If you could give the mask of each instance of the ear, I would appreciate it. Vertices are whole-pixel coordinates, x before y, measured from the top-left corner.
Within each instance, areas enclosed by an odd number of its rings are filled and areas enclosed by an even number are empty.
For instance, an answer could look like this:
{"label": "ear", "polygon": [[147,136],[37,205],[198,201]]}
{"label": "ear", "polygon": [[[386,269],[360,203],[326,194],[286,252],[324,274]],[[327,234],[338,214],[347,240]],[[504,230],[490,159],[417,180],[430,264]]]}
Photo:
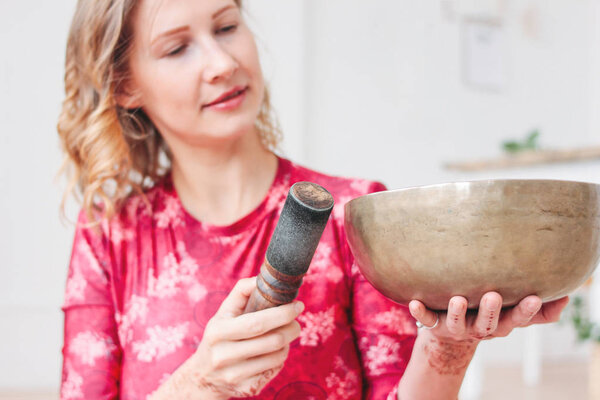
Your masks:
{"label": "ear", "polygon": [[118,85],[115,91],[115,99],[118,105],[123,108],[128,109],[142,108],[142,96],[141,91],[132,84],[132,82],[128,81]]}

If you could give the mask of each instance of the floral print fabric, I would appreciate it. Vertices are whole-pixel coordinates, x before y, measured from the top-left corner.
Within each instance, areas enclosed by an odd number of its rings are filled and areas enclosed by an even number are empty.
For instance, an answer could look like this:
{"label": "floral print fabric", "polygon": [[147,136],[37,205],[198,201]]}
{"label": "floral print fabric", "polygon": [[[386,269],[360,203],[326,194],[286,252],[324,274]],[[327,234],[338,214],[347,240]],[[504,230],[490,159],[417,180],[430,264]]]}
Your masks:
{"label": "floral print fabric", "polygon": [[192,355],[201,340],[206,324],[238,280],[258,273],[289,188],[296,181],[318,182],[333,194],[336,204],[298,296],[307,306],[298,319],[302,329],[300,338],[293,342],[284,368],[255,399],[395,399],[395,386],[405,370],[416,337],[416,328],[406,308],[395,304],[380,295],[361,275],[346,243],[343,222],[343,206],[348,200],[364,194],[385,189],[382,184],[361,180],[330,177],[299,166],[280,158],[277,175],[264,201],[251,213],[235,223],[226,227],[206,225],[190,216],[182,206],[168,177],[147,193],[147,203],[140,196],[129,199],[118,216],[98,227],[90,227],[82,212],[77,225],[66,287],[64,306],[65,321],[61,399],[102,399],[145,400],[182,363]]}

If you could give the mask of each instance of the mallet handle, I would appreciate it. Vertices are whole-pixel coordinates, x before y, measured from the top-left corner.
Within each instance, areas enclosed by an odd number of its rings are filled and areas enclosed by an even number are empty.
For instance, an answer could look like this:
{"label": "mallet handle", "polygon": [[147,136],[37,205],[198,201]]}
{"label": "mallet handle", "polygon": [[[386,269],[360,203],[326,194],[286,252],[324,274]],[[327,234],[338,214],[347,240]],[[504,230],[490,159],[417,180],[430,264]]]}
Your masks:
{"label": "mallet handle", "polygon": [[266,253],[265,260],[257,277],[257,288],[252,294],[246,306],[245,313],[256,311],[288,303],[296,297],[304,275],[308,268],[326,225],[334,203],[333,198],[330,193],[321,186],[310,182],[298,182],[291,187]]}

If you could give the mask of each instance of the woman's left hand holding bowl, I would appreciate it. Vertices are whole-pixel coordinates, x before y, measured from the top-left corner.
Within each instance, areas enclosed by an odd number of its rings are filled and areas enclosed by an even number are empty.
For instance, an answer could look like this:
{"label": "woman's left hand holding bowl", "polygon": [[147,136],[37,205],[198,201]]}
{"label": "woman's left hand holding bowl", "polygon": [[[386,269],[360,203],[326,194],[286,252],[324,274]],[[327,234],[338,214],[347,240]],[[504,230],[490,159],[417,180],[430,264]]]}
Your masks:
{"label": "woman's left hand holding bowl", "polygon": [[455,296],[450,299],[447,311],[443,312],[430,310],[421,302],[413,299],[408,306],[413,317],[425,327],[431,327],[437,323],[434,329],[430,329],[431,334],[437,338],[444,341],[469,342],[475,344],[484,339],[507,336],[515,328],[538,324],[555,322],[559,320],[562,311],[568,303],[568,296],[544,304],[538,296],[532,295],[526,297],[513,307],[502,309],[502,296],[495,292],[489,292],[483,295],[477,310],[467,310],[467,299],[461,296]]}

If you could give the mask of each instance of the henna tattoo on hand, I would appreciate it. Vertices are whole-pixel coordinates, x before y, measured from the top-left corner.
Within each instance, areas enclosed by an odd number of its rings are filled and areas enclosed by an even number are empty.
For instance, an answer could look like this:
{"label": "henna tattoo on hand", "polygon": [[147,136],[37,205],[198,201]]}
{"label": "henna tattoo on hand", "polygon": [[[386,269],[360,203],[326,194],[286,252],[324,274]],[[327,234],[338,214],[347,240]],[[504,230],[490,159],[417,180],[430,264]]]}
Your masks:
{"label": "henna tattoo on hand", "polygon": [[256,381],[246,390],[240,390],[233,384],[222,383],[218,385],[208,381],[206,378],[200,378],[197,382],[197,386],[201,389],[206,389],[216,393],[223,394],[225,393],[234,397],[250,397],[258,395],[262,390],[263,388],[280,369],[272,368],[262,373]]}
{"label": "henna tattoo on hand", "polygon": [[441,340],[436,338],[432,338],[429,343],[424,345],[424,351],[428,359],[428,363],[435,371],[441,375],[460,375],[464,372],[469,364],[474,353],[475,345],[475,341],[471,340],[467,340],[460,342],[450,342]]}
{"label": "henna tattoo on hand", "polygon": [[267,382],[275,375],[275,370],[274,368],[266,371],[262,373],[257,381],[250,387],[248,391],[247,396],[254,396],[258,395]]}
{"label": "henna tattoo on hand", "polygon": [[226,394],[231,395],[237,397],[246,397],[252,395],[236,389],[235,385],[231,384],[224,383],[216,384],[210,382],[204,378],[201,378],[198,382],[198,387],[201,389],[206,389],[218,394]]}

